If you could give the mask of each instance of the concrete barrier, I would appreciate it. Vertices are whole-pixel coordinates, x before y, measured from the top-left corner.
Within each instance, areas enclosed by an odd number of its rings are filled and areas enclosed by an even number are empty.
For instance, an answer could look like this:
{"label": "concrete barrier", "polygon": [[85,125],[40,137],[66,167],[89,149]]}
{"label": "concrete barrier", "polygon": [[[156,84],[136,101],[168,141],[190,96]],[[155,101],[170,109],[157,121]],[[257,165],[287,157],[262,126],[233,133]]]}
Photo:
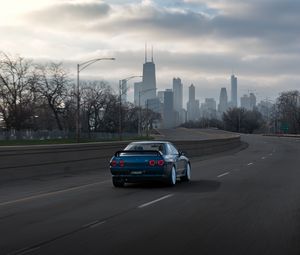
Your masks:
{"label": "concrete barrier", "polygon": [[[55,145],[25,146],[0,147],[0,184],[10,181],[22,179],[34,178],[38,178],[42,176],[67,175],[85,173],[89,171],[108,171],[108,164],[110,159],[115,151],[123,149],[129,142],[106,142],[104,143],[74,144],[68,145]],[[199,141],[173,141],[179,150],[185,151],[189,157],[197,157],[221,152],[241,146],[240,137],[211,140]]]}

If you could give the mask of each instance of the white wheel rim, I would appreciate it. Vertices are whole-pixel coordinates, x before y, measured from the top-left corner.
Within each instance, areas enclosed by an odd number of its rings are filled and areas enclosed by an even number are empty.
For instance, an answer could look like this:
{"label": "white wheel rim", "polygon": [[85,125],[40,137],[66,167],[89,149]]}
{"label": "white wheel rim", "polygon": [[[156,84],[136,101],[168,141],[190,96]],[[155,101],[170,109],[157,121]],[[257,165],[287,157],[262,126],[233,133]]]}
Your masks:
{"label": "white wheel rim", "polygon": [[172,184],[175,184],[176,182],[176,172],[174,166],[172,169]]}
{"label": "white wheel rim", "polygon": [[191,176],[191,171],[189,163],[187,166],[187,171],[186,175],[188,180],[190,180]]}

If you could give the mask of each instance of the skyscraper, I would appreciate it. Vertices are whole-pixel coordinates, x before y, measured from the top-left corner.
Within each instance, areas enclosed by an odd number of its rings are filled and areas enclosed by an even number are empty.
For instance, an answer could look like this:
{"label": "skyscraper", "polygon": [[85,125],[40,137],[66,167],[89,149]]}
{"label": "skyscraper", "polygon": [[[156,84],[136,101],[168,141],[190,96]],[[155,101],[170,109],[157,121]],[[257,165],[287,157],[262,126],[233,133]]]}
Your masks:
{"label": "skyscraper", "polygon": [[250,110],[250,98],[249,96],[245,94],[246,95],[243,95],[240,99],[241,104],[241,108],[246,108],[244,109]]}
{"label": "skyscraper", "polygon": [[201,115],[203,118],[207,118],[212,119],[217,117],[216,112],[216,102],[214,98],[205,98],[205,102],[201,104],[201,108],[200,109]]}
{"label": "skyscraper", "polygon": [[145,49],[145,62],[143,65],[143,81],[141,101],[141,105],[145,105],[145,104],[148,99],[152,99],[156,97],[156,78],[155,65],[153,59],[153,49],[152,52],[151,61],[149,62],[147,58],[147,46]]}
{"label": "skyscraper", "polygon": [[227,110],[228,106],[228,100],[227,91],[225,87],[223,87],[222,89],[221,87],[220,95],[219,99],[218,112],[221,114]]}
{"label": "skyscraper", "polygon": [[185,113],[182,111],[183,107],[183,85],[180,78],[173,78],[173,84],[174,102],[174,109],[176,113],[175,116],[175,121],[176,125],[179,125],[185,122]]}
{"label": "skyscraper", "polygon": [[255,97],[254,93],[250,93],[250,95],[246,95],[246,94],[242,97],[241,98],[241,107],[246,109],[249,110],[253,110],[256,106],[256,95]]}
{"label": "skyscraper", "polygon": [[189,88],[189,101],[195,101],[195,87],[192,83],[191,86]]}
{"label": "skyscraper", "polygon": [[180,78],[173,78],[173,84],[174,102],[174,110],[178,112],[179,113],[183,107],[183,86]]}
{"label": "skyscraper", "polygon": [[158,97],[161,103],[164,103],[164,92],[166,91],[158,91],[157,93],[157,97]]}
{"label": "skyscraper", "polygon": [[164,105],[163,112],[164,128],[170,128],[174,127],[174,115],[175,117],[174,110],[174,97],[172,89],[166,89],[164,93]]}
{"label": "skyscraper", "polygon": [[232,107],[236,107],[238,106],[237,103],[237,78],[236,76],[232,74],[231,77],[231,105]]}
{"label": "skyscraper", "polygon": [[195,87],[192,83],[191,86],[189,88],[189,100],[187,104],[187,119],[188,121],[192,120],[191,121],[199,119],[200,115],[199,100],[196,100],[195,97]]}

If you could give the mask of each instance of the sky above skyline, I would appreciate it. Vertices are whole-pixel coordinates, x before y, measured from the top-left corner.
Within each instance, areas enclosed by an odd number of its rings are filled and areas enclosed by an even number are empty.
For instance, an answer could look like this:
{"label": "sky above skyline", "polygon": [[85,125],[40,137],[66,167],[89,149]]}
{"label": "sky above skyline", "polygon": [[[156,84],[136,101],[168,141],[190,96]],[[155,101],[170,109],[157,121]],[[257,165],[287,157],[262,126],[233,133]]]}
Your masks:
{"label": "sky above skyline", "polygon": [[[0,50],[13,55],[17,54],[38,61],[63,61],[73,77],[76,73],[76,63],[99,57],[115,57],[117,61],[102,61],[81,72],[81,78],[107,79],[114,88],[119,80],[134,75],[141,75],[144,58],[144,43],[154,47],[154,60],[156,67],[158,89],[171,88],[173,77],[180,77],[185,87],[185,102],[188,94],[187,88],[192,82],[196,88],[196,96],[202,103],[205,97],[213,97],[218,101],[221,86],[226,88],[230,96],[230,76],[233,71],[238,78],[238,97],[249,92],[255,92],[259,100],[268,97],[273,99],[282,91],[300,88],[300,0],[253,0],[249,1],[229,0],[206,1],[202,0],[178,0],[170,1],[146,0],[142,1],[132,0],[91,1],[79,0],[12,0],[8,1],[0,0],[2,11],[0,17]],[[132,89],[128,96],[132,99]]]}

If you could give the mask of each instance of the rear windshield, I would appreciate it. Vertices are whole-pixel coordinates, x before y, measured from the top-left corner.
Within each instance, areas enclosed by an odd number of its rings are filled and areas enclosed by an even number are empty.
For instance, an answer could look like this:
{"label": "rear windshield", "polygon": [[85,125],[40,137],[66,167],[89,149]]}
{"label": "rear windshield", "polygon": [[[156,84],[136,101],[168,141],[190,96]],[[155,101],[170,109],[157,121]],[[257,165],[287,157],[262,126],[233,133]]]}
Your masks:
{"label": "rear windshield", "polygon": [[147,150],[156,150],[162,152],[164,155],[165,153],[165,145],[161,143],[131,143],[124,149],[127,150],[132,150],[136,151]]}

